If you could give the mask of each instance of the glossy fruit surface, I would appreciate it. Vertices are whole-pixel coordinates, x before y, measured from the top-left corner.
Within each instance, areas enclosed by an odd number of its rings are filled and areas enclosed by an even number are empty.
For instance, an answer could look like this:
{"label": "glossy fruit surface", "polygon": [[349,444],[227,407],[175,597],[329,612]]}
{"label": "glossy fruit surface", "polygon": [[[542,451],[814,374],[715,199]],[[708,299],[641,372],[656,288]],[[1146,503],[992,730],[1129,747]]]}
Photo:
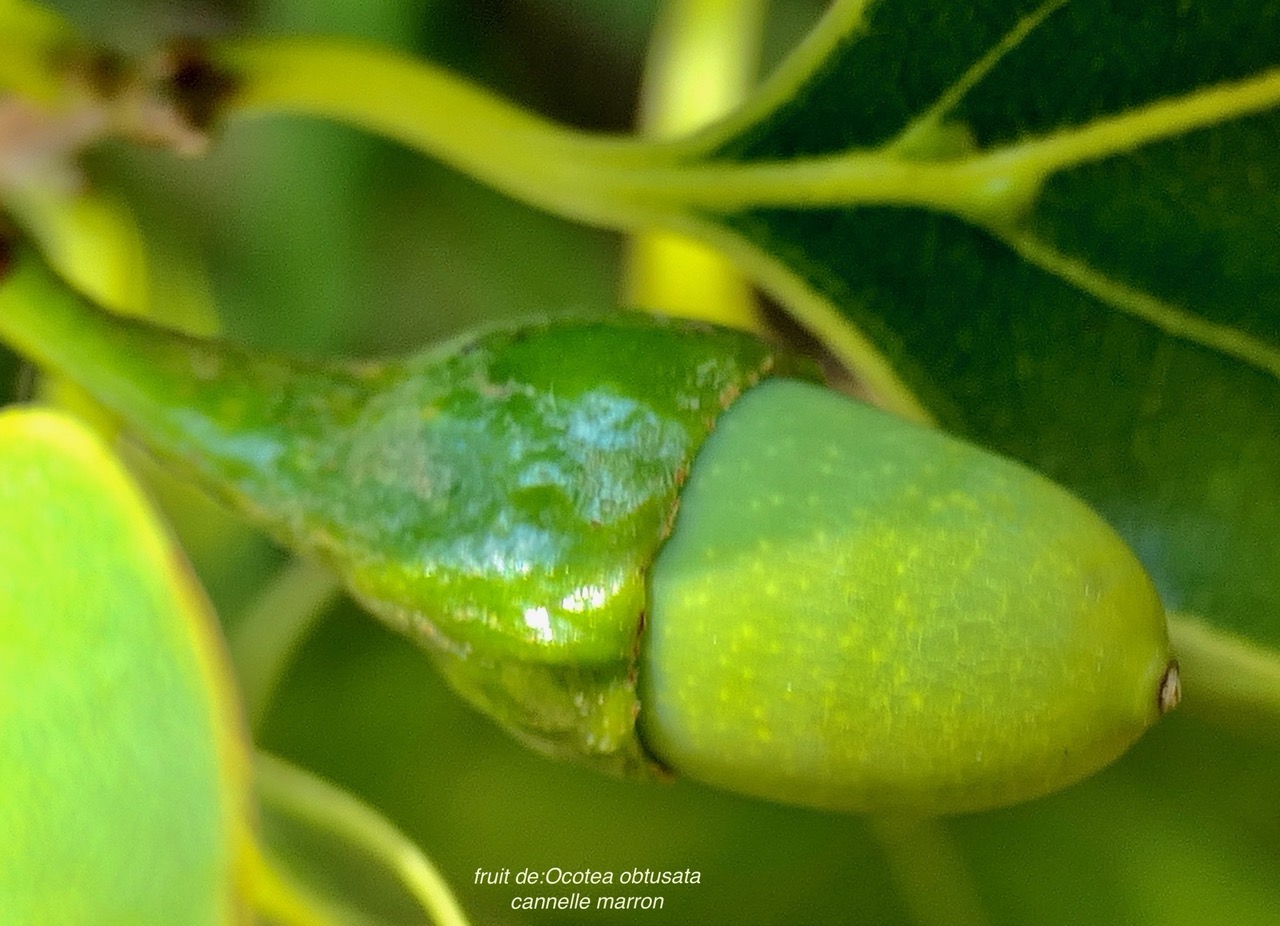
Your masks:
{"label": "glossy fruit surface", "polygon": [[1008,804],[1061,788],[1112,761],[1158,717],[1169,660],[1163,611],[1145,571],[1109,527],[1075,497],[1030,470],[936,431],[918,427],[813,385],[777,379],[754,388],[725,415],[700,452],[684,490],[675,529],[653,568],[649,623],[641,660],[642,736],[658,757],[681,773],[721,787],[785,802],[842,810],[944,813]]}

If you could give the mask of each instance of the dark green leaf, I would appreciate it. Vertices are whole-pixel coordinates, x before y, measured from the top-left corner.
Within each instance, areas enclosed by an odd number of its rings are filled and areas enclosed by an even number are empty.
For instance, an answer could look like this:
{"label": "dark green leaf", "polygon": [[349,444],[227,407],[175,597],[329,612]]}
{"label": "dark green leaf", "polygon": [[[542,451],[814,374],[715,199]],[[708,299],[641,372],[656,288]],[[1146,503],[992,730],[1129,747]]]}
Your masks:
{"label": "dark green leaf", "polygon": [[[992,0],[970,5],[885,0],[873,4],[838,3],[811,42],[764,100],[777,100],[711,137],[708,159],[721,164],[842,155],[849,148],[888,164],[927,161],[924,168],[986,169],[1027,192],[986,212],[950,205],[924,186],[911,207],[884,202],[872,191],[809,209],[773,202],[702,213],[747,246],[746,259],[775,290],[799,289],[814,302],[799,312],[813,326],[830,326],[835,313],[865,336],[942,425],[1029,462],[1098,506],[1138,551],[1171,609],[1195,612],[1219,628],[1280,650],[1280,308],[1280,114],[1280,31],[1273,26],[1277,5],[1259,0],[1229,4],[1072,2],[1040,5]],[[1040,158],[1033,170],[999,170],[1000,158]]]}

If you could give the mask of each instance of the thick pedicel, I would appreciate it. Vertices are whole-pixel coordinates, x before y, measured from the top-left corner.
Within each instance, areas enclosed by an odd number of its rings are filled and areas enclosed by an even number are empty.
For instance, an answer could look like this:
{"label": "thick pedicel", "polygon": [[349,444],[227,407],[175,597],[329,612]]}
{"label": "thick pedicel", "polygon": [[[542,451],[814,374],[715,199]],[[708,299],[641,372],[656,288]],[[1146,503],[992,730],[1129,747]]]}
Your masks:
{"label": "thick pedicel", "polygon": [[231,344],[194,339],[106,313],[69,289],[31,249],[0,240],[0,336],[41,363],[70,377],[121,418],[150,450],[191,473],[290,548],[330,564],[366,608],[426,648],[455,689],[524,742],[544,752],[622,774],[663,774],[636,737],[636,666],[651,566],[677,508],[678,492],[699,447],[725,409],[762,378],[780,373],[803,377],[813,366],[743,333],[638,314],[597,319],[567,318],[475,334],[407,358],[357,363],[311,363],[262,355]]}
{"label": "thick pedicel", "polygon": [[1089,775],[1120,755],[1176,698],[1176,666],[1170,664],[1163,611],[1151,583],[1133,555],[1101,519],[1067,492],[1020,465],[809,384],[773,379],[749,391],[722,419],[701,449],[681,497],[675,529],[652,570],[649,620],[641,661],[641,733],[651,751],[675,770],[706,783],[783,802],[841,810],[949,813],[1007,804],[1044,794]]}

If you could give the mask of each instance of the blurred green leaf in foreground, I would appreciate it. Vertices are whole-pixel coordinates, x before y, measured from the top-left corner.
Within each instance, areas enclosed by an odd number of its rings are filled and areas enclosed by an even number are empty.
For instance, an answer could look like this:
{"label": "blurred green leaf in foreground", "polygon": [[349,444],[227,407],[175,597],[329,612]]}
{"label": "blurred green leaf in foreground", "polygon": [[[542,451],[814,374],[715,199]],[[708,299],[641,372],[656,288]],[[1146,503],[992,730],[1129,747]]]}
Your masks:
{"label": "blurred green leaf in foreground", "polygon": [[0,575],[0,719],[0,908],[6,921],[22,924],[56,923],[223,924],[238,922],[243,910],[240,879],[249,826],[247,755],[231,678],[202,595],[132,484],[97,439],[73,420],[47,412],[9,410],[0,415]]}

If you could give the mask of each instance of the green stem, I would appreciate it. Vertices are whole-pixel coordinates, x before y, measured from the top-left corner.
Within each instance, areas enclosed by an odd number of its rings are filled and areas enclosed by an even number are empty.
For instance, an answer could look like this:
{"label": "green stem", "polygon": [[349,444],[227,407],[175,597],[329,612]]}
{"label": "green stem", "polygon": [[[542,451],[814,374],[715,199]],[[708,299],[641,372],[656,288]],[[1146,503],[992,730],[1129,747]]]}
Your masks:
{"label": "green stem", "polygon": [[334,40],[278,39],[229,42],[211,48],[212,65],[228,74],[234,89],[224,103],[226,117],[242,117],[278,112],[306,113],[361,127],[427,153],[504,192],[547,209],[591,221],[609,223],[617,218],[616,170],[625,177],[643,165],[671,161],[677,152],[636,140],[599,136],[563,127],[528,112],[436,66],[377,48]]}
{"label": "green stem", "polygon": [[252,730],[260,730],[275,691],[294,653],[340,591],[340,583],[332,571],[308,560],[296,560],[278,574],[234,626],[229,642],[233,661],[236,666],[249,723]]}
{"label": "green stem", "polygon": [[144,434],[151,449],[184,463],[210,485],[236,495],[242,508],[265,511],[269,527],[283,535],[302,514],[294,507],[282,511],[278,498],[290,476],[281,469],[290,443],[331,432],[355,402],[364,381],[353,372],[334,366],[291,364],[219,342],[201,340],[105,312],[76,293],[28,246],[0,240],[0,338],[38,363],[75,381],[98,401]]}
{"label": "green stem", "polygon": [[255,778],[260,798],[269,808],[333,834],[358,846],[394,874],[435,923],[441,926],[467,926],[467,920],[444,878],[425,854],[399,830],[372,809],[346,792],[276,757],[260,752],[255,759]]}
{"label": "green stem", "polygon": [[[668,0],[656,25],[650,46],[641,101],[641,128],[650,137],[679,137],[731,112],[749,94],[754,78],[766,5],[765,0]],[[624,298],[627,303],[684,317],[704,319],[752,331],[764,331],[764,320],[747,279],[724,255],[705,244],[668,231],[638,233],[631,243],[624,268]]]}
{"label": "green stem", "polygon": [[7,243],[0,236],[0,338],[42,366],[75,382],[104,407],[126,422],[154,453],[177,465],[303,554],[325,558],[334,556],[334,531],[314,528],[319,511],[328,503],[328,491],[315,488],[299,470],[333,441],[365,395],[364,388],[382,369],[372,364],[358,372],[336,365],[302,364],[259,355],[227,343],[194,338],[141,321],[107,313],[78,294],[26,244]]}
{"label": "green stem", "polygon": [[622,228],[644,227],[691,206],[733,206],[801,200],[815,203],[829,200],[927,203],[956,195],[954,167],[904,162],[874,152],[777,164],[682,166],[691,149],[688,144],[605,137],[564,128],[509,103],[436,66],[375,48],[328,39],[273,40],[228,42],[211,48],[212,65],[225,73],[234,89],[223,102],[222,115],[232,118],[287,112],[321,116],[374,132],[431,155],[473,177],[524,201],[575,219]]}
{"label": "green stem", "polygon": [[984,926],[989,922],[967,865],[942,821],[935,819],[914,819],[871,817],[869,823],[883,850],[911,919],[919,926]]}
{"label": "green stem", "polygon": [[1174,613],[1169,616],[1171,648],[1181,665],[1187,711],[1208,715],[1216,720],[1252,718],[1266,722],[1269,730],[1280,715],[1280,659],[1274,653],[1223,632],[1191,615]]}
{"label": "green stem", "polygon": [[234,89],[223,102],[222,115],[232,118],[286,111],[321,116],[372,131],[433,156],[510,195],[558,214],[592,223],[628,229],[667,225],[671,216],[692,207],[737,208],[766,204],[895,203],[973,211],[973,200],[1005,195],[1003,188],[984,175],[965,178],[964,166],[903,161],[879,152],[850,153],[834,157],[743,165],[682,163],[701,150],[691,142],[661,142],[599,136],[562,127],[519,108],[438,67],[380,49],[330,40],[272,40],[229,42],[211,48],[212,65],[225,73]]}
{"label": "green stem", "polygon": [[654,137],[673,137],[696,129],[736,108],[748,94],[754,81],[766,6],[765,0],[667,0],[652,37],[641,103],[641,122],[646,133]]}
{"label": "green stem", "polygon": [[46,265],[31,247],[0,236],[0,336],[18,350],[44,366],[67,373],[90,388],[115,393],[137,392],[133,382],[164,374],[165,363],[149,374],[155,351],[149,331],[144,337],[131,321],[93,309]]}

